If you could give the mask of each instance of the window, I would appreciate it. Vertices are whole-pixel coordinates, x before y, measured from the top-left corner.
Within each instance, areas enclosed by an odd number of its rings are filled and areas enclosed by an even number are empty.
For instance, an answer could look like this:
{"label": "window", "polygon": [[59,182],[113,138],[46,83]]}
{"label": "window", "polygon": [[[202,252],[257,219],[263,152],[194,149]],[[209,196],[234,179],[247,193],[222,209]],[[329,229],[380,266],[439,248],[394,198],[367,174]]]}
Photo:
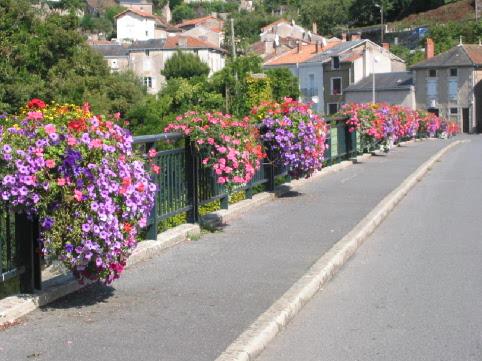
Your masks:
{"label": "window", "polygon": [[312,97],[315,95],[315,81],[314,74],[309,74],[309,96]]}
{"label": "window", "polygon": [[148,37],[148,31],[145,31],[145,36]]}
{"label": "window", "polygon": [[436,77],[437,77],[437,71],[435,69],[431,69],[430,71],[429,69],[429,77],[433,78]]}
{"label": "window", "polygon": [[458,108],[450,108],[450,115],[457,115],[458,113]]}
{"label": "window", "polygon": [[449,71],[450,77],[457,77],[458,75],[458,69],[456,68],[451,68]]}
{"label": "window", "polygon": [[456,101],[458,96],[458,82],[457,78],[449,78],[448,83],[448,96],[450,100],[452,100]]}
{"label": "window", "polygon": [[149,50],[145,50],[145,54],[146,56],[150,56],[150,51]]}
{"label": "window", "polygon": [[152,77],[144,77],[143,80],[143,84],[148,88],[152,88]]}
{"label": "window", "polygon": [[334,95],[341,95],[342,93],[342,79],[340,78],[331,78],[331,94]]}
{"label": "window", "polygon": [[112,59],[111,64],[111,68],[113,69],[117,69],[118,67],[118,60],[116,59]]}
{"label": "window", "polygon": [[336,103],[329,103],[328,106],[328,113],[329,115],[336,114],[338,111],[338,104]]}
{"label": "window", "polygon": [[340,58],[337,56],[336,56],[332,58],[332,69],[339,69],[340,67]]}

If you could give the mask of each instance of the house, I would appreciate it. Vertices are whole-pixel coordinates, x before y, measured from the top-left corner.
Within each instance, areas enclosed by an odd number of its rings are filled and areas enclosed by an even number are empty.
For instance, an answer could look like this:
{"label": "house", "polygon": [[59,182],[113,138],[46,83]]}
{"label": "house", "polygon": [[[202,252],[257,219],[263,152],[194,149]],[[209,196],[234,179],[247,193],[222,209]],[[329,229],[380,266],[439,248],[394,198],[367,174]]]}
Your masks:
{"label": "house", "polygon": [[224,26],[224,20],[220,19],[213,15],[191,19],[186,19],[181,22],[178,27],[184,30],[188,30],[198,26],[203,26],[206,28],[213,30],[222,30]]}
{"label": "house", "polygon": [[337,113],[341,105],[345,103],[344,92],[351,84],[356,83],[373,73],[387,73],[396,70],[404,69],[404,61],[390,53],[387,49],[376,44],[366,39],[361,39],[353,36],[351,41],[343,41],[338,45],[319,54],[306,61],[306,63],[311,65],[312,69],[318,72],[323,72],[323,84],[318,86],[322,86],[323,90],[323,112],[327,114],[332,114]]}
{"label": "house", "polygon": [[127,9],[116,16],[117,39],[120,41],[128,40],[133,41],[139,41],[151,39],[167,38],[169,34],[178,33],[183,30],[169,24],[159,16],[147,13],[134,9]]}
{"label": "house", "polygon": [[297,47],[297,43],[299,42],[307,44],[325,43],[328,39],[316,34],[316,27],[311,31],[307,30],[291,21],[284,19],[280,19],[262,28],[260,35],[260,40],[249,47],[248,51],[257,54],[266,61],[276,55],[278,55]]}
{"label": "house", "polygon": [[400,105],[414,110],[416,109],[415,92],[415,88],[413,84],[412,72],[404,71],[406,72],[392,72],[375,74],[375,87],[373,87],[373,74],[370,75],[349,86],[344,90],[346,103],[369,103],[373,101],[373,89],[375,89],[375,102],[386,103],[393,105]]}
{"label": "house", "polygon": [[323,112],[323,103],[318,100],[323,100],[323,73],[316,64],[306,63],[306,61],[334,46],[338,45],[341,41],[335,38],[325,44],[324,49],[321,44],[309,44],[298,41],[297,47],[272,58],[264,63],[264,69],[281,68],[288,68],[299,80],[303,101],[309,102],[313,102],[313,110]]}
{"label": "house", "polygon": [[223,26],[224,28],[224,21],[220,19],[213,15],[209,15],[204,17],[192,19],[187,19],[176,26],[185,31],[186,35],[195,37],[205,41],[209,42],[218,46],[222,46],[224,39]]}
{"label": "house", "polygon": [[436,114],[448,119],[458,121],[464,133],[482,132],[482,45],[460,44],[434,57],[434,41],[429,38],[426,43],[426,60],[412,66],[413,75],[416,92],[416,99],[417,107]]}
{"label": "house", "polygon": [[94,49],[102,54],[108,63],[112,72],[130,70],[142,79],[149,93],[154,94],[158,93],[165,82],[165,78],[161,74],[167,60],[178,51],[188,52],[197,54],[202,61],[209,65],[211,74],[220,70],[225,66],[225,50],[199,39],[182,34],[164,38],[135,41],[130,44],[108,43],[95,43],[91,45]]}
{"label": "house", "polygon": [[114,43],[110,41],[104,40],[97,40],[93,41],[88,41],[88,44],[95,50],[96,50],[102,54],[112,72],[118,72],[125,71],[129,69],[129,53],[128,44],[124,44]]}
{"label": "house", "polygon": [[153,6],[152,1],[148,0],[118,0],[120,6],[122,6],[132,10],[139,11],[148,14],[153,14]]}

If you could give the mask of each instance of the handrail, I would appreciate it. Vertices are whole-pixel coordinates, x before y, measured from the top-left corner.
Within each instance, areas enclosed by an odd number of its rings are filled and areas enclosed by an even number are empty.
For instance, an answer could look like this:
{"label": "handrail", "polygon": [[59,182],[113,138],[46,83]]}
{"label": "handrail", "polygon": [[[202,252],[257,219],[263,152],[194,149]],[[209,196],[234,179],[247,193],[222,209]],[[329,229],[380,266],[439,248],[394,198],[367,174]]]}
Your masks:
{"label": "handrail", "polygon": [[166,141],[173,140],[173,141],[181,139],[185,136],[181,133],[160,133],[158,134],[150,135],[134,136],[133,139],[133,144],[150,143],[152,143],[160,141]]}

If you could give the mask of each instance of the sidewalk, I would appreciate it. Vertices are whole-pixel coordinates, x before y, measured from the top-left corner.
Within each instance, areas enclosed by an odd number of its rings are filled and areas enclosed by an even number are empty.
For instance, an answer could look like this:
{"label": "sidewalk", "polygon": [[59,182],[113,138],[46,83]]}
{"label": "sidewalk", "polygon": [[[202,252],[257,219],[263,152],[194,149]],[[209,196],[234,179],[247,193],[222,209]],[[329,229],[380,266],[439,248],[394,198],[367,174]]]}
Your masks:
{"label": "sidewalk", "polygon": [[226,227],[220,232],[204,235],[200,240],[178,246],[158,257],[130,268],[113,287],[90,286],[27,316],[22,324],[0,332],[0,360],[115,360],[212,361],[262,313],[299,279],[317,259],[348,232],[379,202],[421,164],[446,145],[447,141],[438,140],[413,143],[394,150],[386,156],[378,156],[340,172],[307,183],[300,188],[271,203],[263,205]]}

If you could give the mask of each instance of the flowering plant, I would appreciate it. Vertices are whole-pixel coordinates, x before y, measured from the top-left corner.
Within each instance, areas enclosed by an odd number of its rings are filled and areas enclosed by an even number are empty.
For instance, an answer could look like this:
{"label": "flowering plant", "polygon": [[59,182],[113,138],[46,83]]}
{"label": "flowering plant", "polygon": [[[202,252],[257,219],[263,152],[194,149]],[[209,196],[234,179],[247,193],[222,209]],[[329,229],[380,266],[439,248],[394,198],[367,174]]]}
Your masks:
{"label": "flowering plant", "polygon": [[453,136],[459,132],[458,124],[453,122],[448,122],[433,114],[421,111],[416,111],[400,106],[395,106],[384,104],[360,104],[350,103],[343,107],[340,114],[348,116],[347,124],[351,132],[357,130],[360,134],[361,141],[364,148],[373,148],[379,146],[388,150],[388,145],[393,142],[406,138],[423,137],[448,136]]}
{"label": "flowering plant", "polygon": [[261,121],[262,131],[262,138],[268,151],[270,160],[280,167],[287,167],[289,175],[295,178],[308,177],[315,171],[321,169],[324,157],[327,128],[325,121],[312,111],[308,105],[289,98],[280,103],[265,102],[252,110],[252,114]]}
{"label": "flowering plant", "polygon": [[0,159],[0,200],[17,212],[24,212],[30,216],[38,216],[40,225],[40,241],[45,255],[63,262],[81,282],[85,279],[102,280],[108,283],[119,277],[138,239],[138,228],[146,225],[146,216],[152,208],[156,186],[150,182],[150,177],[144,166],[144,161],[132,152],[132,135],[119,125],[118,116],[94,116],[87,105],[80,107],[73,105],[47,105],[39,99],[32,99],[18,116],[4,116],[0,120],[0,147],[2,151]]}
{"label": "flowering plant", "polygon": [[259,139],[259,130],[250,124],[249,118],[237,119],[228,114],[216,113],[200,113],[192,111],[179,116],[165,128],[165,132],[180,132],[189,136],[200,155],[203,166],[214,170],[218,184],[224,184],[229,188],[248,183],[253,177],[256,171],[261,165],[261,160],[265,157]]}

